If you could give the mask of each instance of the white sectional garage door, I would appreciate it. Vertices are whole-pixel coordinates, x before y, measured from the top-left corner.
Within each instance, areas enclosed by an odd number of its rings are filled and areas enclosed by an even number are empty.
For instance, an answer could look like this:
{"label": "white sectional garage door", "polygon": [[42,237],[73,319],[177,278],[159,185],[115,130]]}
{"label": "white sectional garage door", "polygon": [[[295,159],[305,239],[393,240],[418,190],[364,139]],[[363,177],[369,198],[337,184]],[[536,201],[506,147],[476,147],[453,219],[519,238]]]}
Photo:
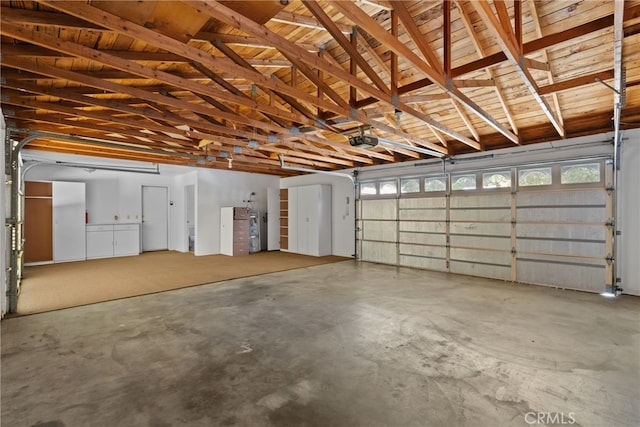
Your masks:
{"label": "white sectional garage door", "polygon": [[386,199],[384,200],[362,200],[360,203],[360,224],[358,232],[358,236],[360,240],[360,260],[367,261],[389,264],[397,264],[397,201],[394,199]]}
{"label": "white sectional garage door", "polygon": [[516,252],[516,263],[517,281],[529,283],[554,285],[572,288],[601,292],[607,282],[606,276],[608,272],[607,255],[607,237],[611,235],[607,228],[607,214],[610,210],[608,203],[610,198],[604,189],[520,192],[517,198]]}
{"label": "white sectional garage door", "polygon": [[540,182],[521,180],[528,168],[511,168],[499,173],[509,181],[500,188],[488,188],[482,183],[488,173],[473,172],[478,185],[470,191],[451,191],[453,176],[443,176],[447,188],[440,191],[426,191],[428,178],[421,177],[420,190],[415,187],[406,194],[403,190],[403,179],[398,179],[399,194],[395,196],[370,194],[377,191],[376,182],[367,183],[370,193],[358,200],[358,256],[360,260],[410,267],[597,292],[603,291],[612,281],[612,270],[607,258],[611,256],[612,234],[609,225],[612,214],[612,198],[604,186],[610,173],[605,161],[587,165],[592,169],[597,168],[597,175],[578,175],[578,180],[588,181],[575,183],[565,177],[581,164],[561,163],[534,171],[548,170],[548,183],[543,178]]}

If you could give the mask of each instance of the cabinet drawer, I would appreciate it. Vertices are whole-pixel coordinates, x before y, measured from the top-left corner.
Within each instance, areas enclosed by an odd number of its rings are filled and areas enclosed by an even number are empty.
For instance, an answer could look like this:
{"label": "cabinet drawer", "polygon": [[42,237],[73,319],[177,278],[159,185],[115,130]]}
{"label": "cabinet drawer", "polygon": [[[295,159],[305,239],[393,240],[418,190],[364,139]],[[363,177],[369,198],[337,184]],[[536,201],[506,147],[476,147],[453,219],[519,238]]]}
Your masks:
{"label": "cabinet drawer", "polygon": [[247,208],[234,208],[234,219],[238,220],[239,219],[249,219],[250,215],[250,210]]}
{"label": "cabinet drawer", "polygon": [[113,231],[114,227],[113,225],[87,225],[86,228],[86,232],[90,232]]}
{"label": "cabinet drawer", "polygon": [[133,230],[137,231],[139,227],[139,225],[137,224],[117,224],[119,225],[114,225],[114,231],[120,231]]}

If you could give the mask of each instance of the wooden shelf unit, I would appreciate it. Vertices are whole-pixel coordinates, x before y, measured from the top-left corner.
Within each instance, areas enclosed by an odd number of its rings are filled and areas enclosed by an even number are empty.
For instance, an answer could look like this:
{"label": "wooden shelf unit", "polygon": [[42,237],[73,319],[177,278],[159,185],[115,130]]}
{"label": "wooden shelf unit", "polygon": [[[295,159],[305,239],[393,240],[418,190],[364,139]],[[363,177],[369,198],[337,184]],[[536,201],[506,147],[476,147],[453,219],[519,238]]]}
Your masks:
{"label": "wooden shelf unit", "polygon": [[288,219],[288,189],[280,189],[280,249],[287,250],[289,246]]}

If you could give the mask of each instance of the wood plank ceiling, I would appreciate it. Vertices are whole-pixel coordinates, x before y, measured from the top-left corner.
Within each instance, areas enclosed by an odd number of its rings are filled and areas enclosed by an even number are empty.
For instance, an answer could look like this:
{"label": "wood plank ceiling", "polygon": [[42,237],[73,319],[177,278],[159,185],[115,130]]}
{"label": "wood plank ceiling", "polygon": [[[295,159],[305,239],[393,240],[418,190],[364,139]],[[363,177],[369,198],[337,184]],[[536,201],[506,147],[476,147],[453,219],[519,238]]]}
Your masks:
{"label": "wood plank ceiling", "polygon": [[[621,128],[640,127],[640,1],[506,1],[384,1],[380,0],[332,1],[272,1],[154,0],[28,1],[2,0],[0,15],[2,112],[17,139],[34,130],[79,138],[44,137],[31,142],[27,148],[58,152],[285,175],[296,173],[280,168],[280,155],[289,166],[319,170],[332,170],[480,151],[597,133],[613,131],[614,93],[615,67],[620,65],[626,93]],[[381,142],[376,148],[351,147],[349,136],[376,135]],[[616,34],[621,34],[621,64],[615,64]],[[613,28],[617,4],[622,28]]]}

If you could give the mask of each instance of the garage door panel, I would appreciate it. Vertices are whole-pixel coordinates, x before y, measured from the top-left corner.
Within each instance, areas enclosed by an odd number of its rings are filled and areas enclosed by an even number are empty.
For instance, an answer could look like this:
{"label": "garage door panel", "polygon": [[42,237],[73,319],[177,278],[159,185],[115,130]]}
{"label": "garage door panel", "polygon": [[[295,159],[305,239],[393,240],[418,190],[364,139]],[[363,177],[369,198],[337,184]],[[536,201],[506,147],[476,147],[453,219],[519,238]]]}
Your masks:
{"label": "garage door panel", "polygon": [[548,240],[540,240],[518,239],[516,247],[518,253],[532,253],[560,255],[566,255],[586,257],[602,257],[602,254],[605,253],[605,242],[597,243],[591,243],[570,241]]}
{"label": "garage door panel", "polygon": [[430,197],[428,198],[408,198],[400,199],[399,204],[400,209],[446,209],[446,197]]}
{"label": "garage door panel", "polygon": [[511,193],[503,193],[499,194],[489,195],[485,194],[474,196],[465,195],[467,196],[458,195],[451,198],[451,208],[457,209],[458,208],[470,208],[479,207],[484,208],[507,207],[511,205]]}
{"label": "garage door panel", "polygon": [[590,207],[586,204],[581,206],[569,207],[568,206],[562,207],[551,206],[543,207],[528,207],[518,208],[518,222],[566,223],[581,223],[579,222],[603,223],[606,216],[605,207]]}
{"label": "garage door panel", "polygon": [[397,247],[395,243],[371,242],[363,241],[361,245],[362,252],[361,255],[361,260],[366,261],[388,264],[397,264]]}
{"label": "garage door panel", "polygon": [[411,232],[400,232],[399,238],[399,242],[403,243],[426,244],[442,246],[446,246],[446,234],[419,233]]}
{"label": "garage door panel", "polygon": [[460,235],[450,235],[450,242],[451,246],[459,247],[482,248],[497,250],[510,251],[511,249],[511,241],[510,237],[494,237],[482,236]]}
{"label": "garage door panel", "polygon": [[455,273],[483,277],[505,280],[510,280],[511,276],[511,266],[507,267],[494,265],[487,265],[474,262],[463,262],[452,260],[450,263],[450,271]]}
{"label": "garage door panel", "polygon": [[456,222],[450,224],[450,230],[451,234],[474,235],[498,236],[505,237],[510,237],[511,233],[511,223],[488,223],[466,222]]}
{"label": "garage door panel", "polygon": [[544,191],[520,191],[517,195],[516,201],[517,207],[536,206],[552,206],[575,205],[580,205],[584,204],[591,205],[605,205],[606,201],[606,193],[599,189],[594,189],[590,190]]}
{"label": "garage door panel", "polygon": [[378,221],[370,220],[363,223],[362,232],[363,240],[371,240],[395,242],[397,239],[397,226],[395,222],[391,221]]}
{"label": "garage door panel", "polygon": [[452,246],[450,249],[450,257],[451,261],[463,261],[490,264],[494,264],[502,266],[510,267],[511,261],[511,252],[493,251],[477,249],[458,248]]}
{"label": "garage door panel", "polygon": [[442,247],[421,245],[401,244],[399,246],[399,251],[400,255],[410,255],[427,257],[436,258],[446,259],[446,248]]}
{"label": "garage door panel", "polygon": [[511,222],[511,208],[470,209],[454,209],[452,208],[450,212],[450,220],[454,221],[473,222],[477,221],[496,222]]}
{"label": "garage door panel", "polygon": [[415,221],[401,221],[399,225],[400,232],[434,233],[438,233],[438,234],[446,232],[446,224],[443,222],[437,222]]}
{"label": "garage door panel", "polygon": [[447,271],[447,264],[445,259],[429,258],[414,256],[404,255],[400,255],[400,265],[402,266],[423,269],[441,271]]}
{"label": "garage door panel", "polygon": [[518,281],[528,283],[550,285],[569,288],[600,292],[604,289],[605,279],[605,266],[603,261],[599,260],[571,257],[572,258],[533,256],[524,258],[517,257],[516,266],[518,274]]}
{"label": "garage door panel", "polygon": [[588,225],[566,224],[561,225],[547,224],[542,227],[537,224],[516,224],[516,238],[547,238],[568,239],[594,241],[605,241],[605,228],[601,225]]}
{"label": "garage door panel", "polygon": [[397,217],[396,199],[390,199],[388,200],[362,200],[362,219],[366,220],[373,219],[382,219],[395,220]]}
{"label": "garage door panel", "polygon": [[426,210],[420,209],[410,209],[408,210],[400,210],[399,214],[400,220],[405,220],[409,221],[413,220],[418,221],[446,221],[446,211],[439,209]]}

